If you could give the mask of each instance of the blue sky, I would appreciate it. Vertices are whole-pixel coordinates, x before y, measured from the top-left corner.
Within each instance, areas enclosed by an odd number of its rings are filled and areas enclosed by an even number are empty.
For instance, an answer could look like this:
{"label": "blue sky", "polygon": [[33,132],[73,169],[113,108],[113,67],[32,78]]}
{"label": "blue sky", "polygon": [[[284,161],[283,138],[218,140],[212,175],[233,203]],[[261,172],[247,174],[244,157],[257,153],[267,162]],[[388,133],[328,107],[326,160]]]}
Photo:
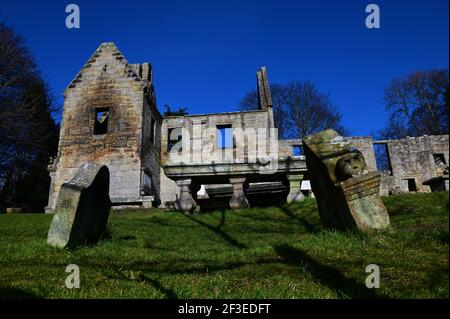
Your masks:
{"label": "blue sky", "polygon": [[[260,66],[267,66],[270,83],[285,83],[292,80],[311,80],[322,91],[328,93],[343,115],[343,124],[350,129],[353,135],[367,135],[381,128],[387,117],[382,100],[383,89],[391,79],[417,70],[448,67],[449,44],[448,23],[448,0],[408,1],[361,1],[357,0],[341,1],[234,0],[220,1],[139,1],[135,0],[119,1],[9,1],[0,5],[0,19],[25,38],[54,94],[62,102],[61,93],[101,42],[114,41],[130,63],[152,62],[158,105],[162,111],[164,104],[180,107],[188,107],[190,113],[205,113],[235,111],[239,101],[247,91],[255,88],[255,73]],[[365,6],[370,3],[378,4],[381,11],[381,29],[367,29],[365,25]],[[65,6],[70,3],[78,4],[81,12],[81,29],[67,29],[65,25]]]}

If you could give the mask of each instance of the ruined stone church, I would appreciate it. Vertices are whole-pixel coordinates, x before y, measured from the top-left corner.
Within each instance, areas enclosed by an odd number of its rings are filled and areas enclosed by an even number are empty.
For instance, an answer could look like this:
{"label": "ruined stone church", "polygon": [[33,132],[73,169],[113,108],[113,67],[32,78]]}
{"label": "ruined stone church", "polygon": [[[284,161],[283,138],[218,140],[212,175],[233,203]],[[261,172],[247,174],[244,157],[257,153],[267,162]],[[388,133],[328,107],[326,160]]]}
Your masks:
{"label": "ruined stone church", "polygon": [[[110,42],[101,44],[65,90],[63,111],[57,157],[53,158],[48,167],[51,179],[51,183],[47,213],[54,210],[61,185],[74,177],[75,173],[84,162],[92,162],[105,165],[110,169],[110,197],[114,207],[130,207],[172,206],[186,212],[194,210],[202,198],[225,199],[232,208],[244,208],[264,200],[268,193],[287,202],[300,200],[306,196],[312,196],[301,140],[278,140],[274,125],[273,106],[266,69],[262,67],[257,73],[258,110],[249,111],[162,117],[157,107],[151,63],[130,64],[114,44]],[[383,172],[380,193],[386,195],[396,192],[421,191],[448,188],[448,172],[443,171],[449,161],[448,135],[443,135],[374,142],[370,137],[348,137],[352,144],[361,151],[370,170],[378,170],[373,145],[383,145],[388,153],[389,170]],[[241,147],[235,131],[243,132],[245,144]],[[250,146],[260,145],[262,140],[264,145],[262,150]]]}

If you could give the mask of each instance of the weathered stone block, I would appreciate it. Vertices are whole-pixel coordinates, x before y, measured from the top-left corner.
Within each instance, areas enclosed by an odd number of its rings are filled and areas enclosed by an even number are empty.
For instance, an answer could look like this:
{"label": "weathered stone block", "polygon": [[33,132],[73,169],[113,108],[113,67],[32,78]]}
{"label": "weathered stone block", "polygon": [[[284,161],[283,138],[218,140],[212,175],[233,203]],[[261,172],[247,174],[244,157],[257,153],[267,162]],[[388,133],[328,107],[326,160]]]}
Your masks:
{"label": "weathered stone block", "polygon": [[106,166],[90,163],[83,163],[71,181],[62,185],[59,194],[53,219],[48,232],[47,242],[51,245],[59,247],[63,247],[74,248],[81,245],[98,243],[105,230],[111,206],[109,194],[109,171]]}
{"label": "weathered stone block", "polygon": [[378,172],[368,172],[364,158],[360,152],[341,136],[333,130],[325,130],[315,135],[307,136],[303,141],[306,158],[306,162],[310,177],[311,186],[318,203],[320,218],[326,227],[341,230],[352,230],[367,231],[384,229],[389,226],[389,217],[379,195],[380,176]]}

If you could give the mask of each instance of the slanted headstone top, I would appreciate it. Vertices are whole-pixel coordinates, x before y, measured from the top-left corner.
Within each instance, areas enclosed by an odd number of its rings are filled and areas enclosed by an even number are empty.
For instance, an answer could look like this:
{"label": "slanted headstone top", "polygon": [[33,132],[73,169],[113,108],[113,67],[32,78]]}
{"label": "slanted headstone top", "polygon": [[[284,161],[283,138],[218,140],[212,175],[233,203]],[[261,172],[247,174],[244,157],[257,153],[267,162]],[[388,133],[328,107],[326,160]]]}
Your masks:
{"label": "slanted headstone top", "polygon": [[379,195],[380,179],[380,172],[369,172],[364,158],[361,152],[354,147],[334,130],[329,129],[303,138],[307,166],[310,177],[311,186],[317,200],[321,220],[326,227],[341,230],[351,230],[368,231],[384,229],[390,226],[389,217],[385,207]]}
{"label": "slanted headstone top", "polygon": [[94,244],[98,242],[102,236],[105,230],[111,206],[109,194],[109,169],[105,166],[92,163],[83,163],[71,181],[62,185],[58,198],[53,219],[48,234],[47,242],[51,245],[59,247],[63,247],[74,248],[81,245]]}

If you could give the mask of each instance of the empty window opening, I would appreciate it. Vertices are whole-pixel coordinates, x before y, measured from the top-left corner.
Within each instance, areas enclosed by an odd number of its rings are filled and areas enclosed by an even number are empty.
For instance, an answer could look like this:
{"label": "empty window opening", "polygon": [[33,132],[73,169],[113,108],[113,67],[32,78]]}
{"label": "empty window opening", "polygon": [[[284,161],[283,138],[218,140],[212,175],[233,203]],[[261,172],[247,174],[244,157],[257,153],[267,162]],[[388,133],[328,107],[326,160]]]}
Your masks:
{"label": "empty window opening", "polygon": [[230,125],[220,125],[218,126],[217,127],[217,131],[216,135],[217,147],[220,149],[228,148],[232,148],[233,146],[232,126]]}
{"label": "empty window opening", "polygon": [[99,108],[95,109],[95,116],[94,131],[94,135],[100,135],[105,134],[108,132],[109,112],[109,108]]}
{"label": "empty window opening", "polygon": [[392,175],[392,169],[389,155],[388,146],[386,143],[376,143],[378,144],[373,144],[376,163],[377,168],[379,171],[386,172]]}
{"label": "empty window opening", "polygon": [[[167,151],[170,152],[174,146],[178,143],[182,141],[182,129],[180,128],[169,128],[168,131],[168,138]],[[179,147],[179,152],[183,151],[182,150],[181,144]]]}
{"label": "empty window opening", "polygon": [[304,154],[304,149],[302,145],[293,145],[293,155],[296,156],[303,156]]}
{"label": "empty window opening", "polygon": [[409,178],[411,179],[407,179],[408,190],[409,192],[413,192],[417,191],[415,180],[414,178]]}
{"label": "empty window opening", "polygon": [[444,155],[445,154],[433,154],[433,158],[436,165],[439,166],[444,166],[446,165],[446,161]]}

